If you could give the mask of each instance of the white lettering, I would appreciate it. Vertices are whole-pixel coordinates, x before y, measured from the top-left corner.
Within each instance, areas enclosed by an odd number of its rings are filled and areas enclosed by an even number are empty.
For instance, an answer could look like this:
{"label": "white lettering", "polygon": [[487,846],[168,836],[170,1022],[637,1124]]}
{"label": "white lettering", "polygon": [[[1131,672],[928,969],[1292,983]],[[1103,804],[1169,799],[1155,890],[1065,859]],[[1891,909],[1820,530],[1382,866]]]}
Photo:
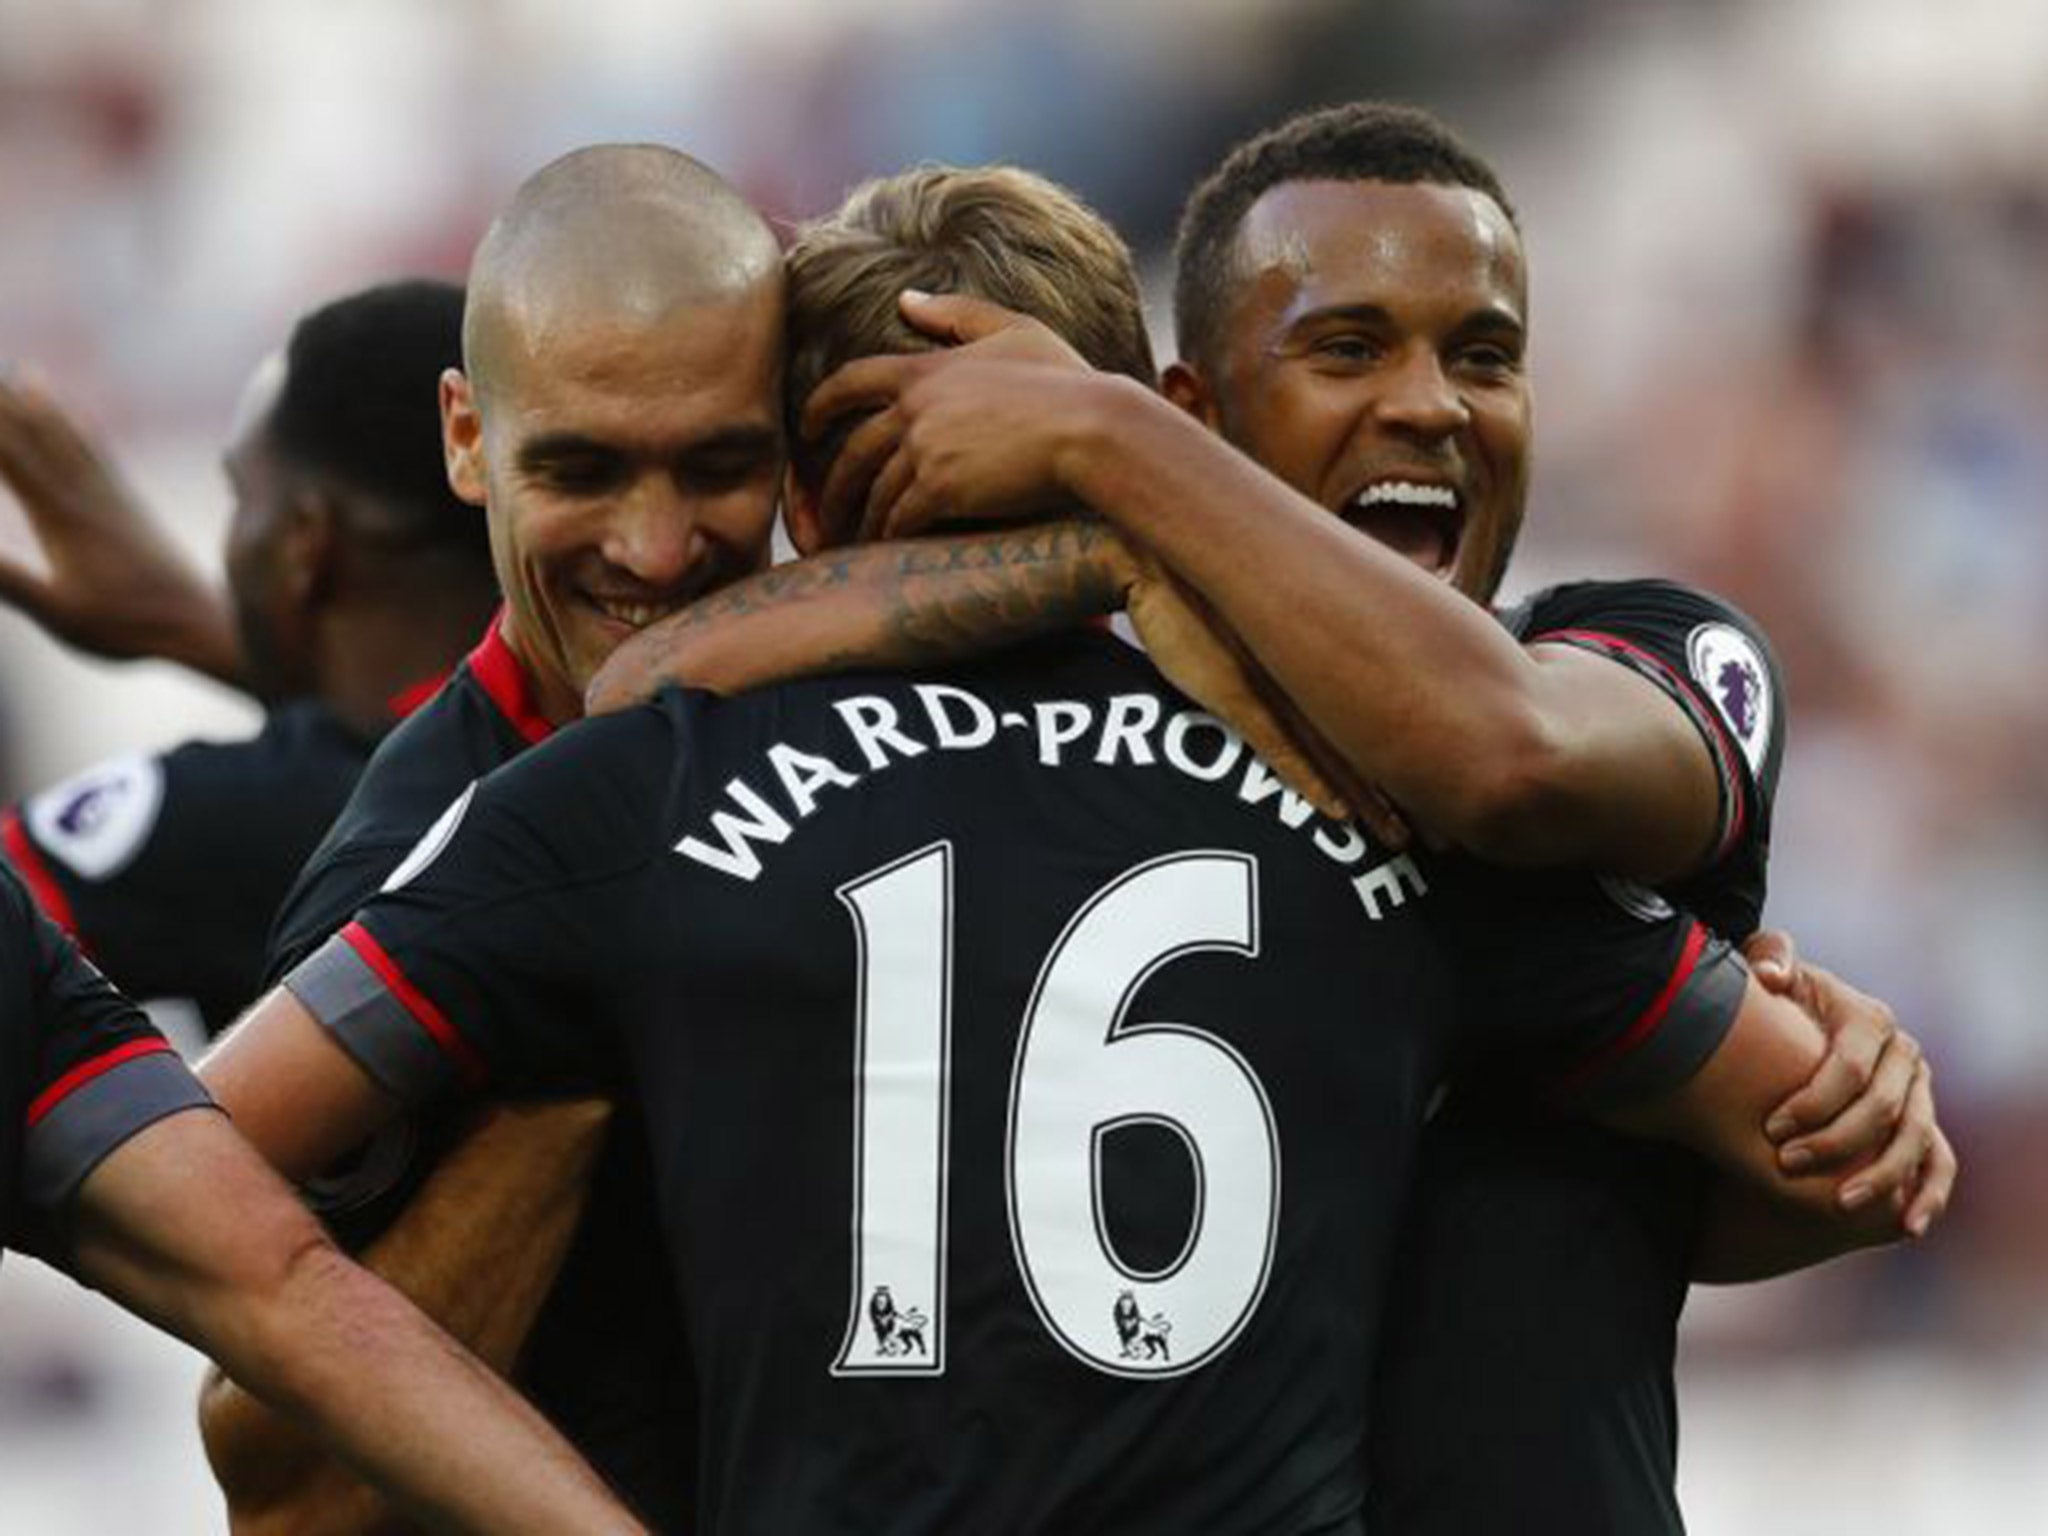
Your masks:
{"label": "white lettering", "polygon": [[1108,703],[1103,735],[1095,755],[1095,762],[1105,765],[1115,765],[1120,746],[1128,752],[1134,765],[1150,766],[1156,761],[1152,749],[1143,737],[1157,725],[1161,712],[1160,700],[1148,694],[1114,696]]}
{"label": "white lettering", "polygon": [[1072,701],[1042,701],[1033,706],[1036,717],[1040,763],[1050,767],[1059,766],[1061,748],[1082,736],[1087,730],[1091,720],[1091,712],[1085,704]]}
{"label": "white lettering", "polygon": [[1277,793],[1281,796],[1279,811],[1281,822],[1291,830],[1299,830],[1315,811],[1312,804],[1287,788],[1262,760],[1253,755],[1247,762],[1246,771],[1238,792],[1239,798],[1246,804],[1255,805]]}
{"label": "white lettering", "polygon": [[[1192,711],[1179,711],[1168,720],[1163,741],[1163,752],[1168,762],[1181,772],[1199,780],[1214,782],[1226,776],[1244,750],[1243,740],[1229,727],[1211,715]],[[1219,749],[1214,759],[1207,763],[1198,762],[1189,752],[1188,737],[1195,730],[1209,730],[1217,733]]]}
{"label": "white lettering", "polygon": [[1404,906],[1411,891],[1416,896],[1426,895],[1429,886],[1410,856],[1400,855],[1355,878],[1352,883],[1370,918],[1376,921],[1383,919],[1387,908]]}
{"label": "white lettering", "polygon": [[776,743],[768,749],[768,760],[800,817],[808,817],[816,811],[816,792],[828,786],[851,787],[859,782],[859,776],[842,769],[828,758],[804,752],[784,743]]}
{"label": "white lettering", "polygon": [[893,704],[878,696],[856,696],[835,702],[834,707],[845,721],[870,769],[880,770],[888,766],[889,759],[884,747],[891,748],[904,758],[919,756],[926,750],[924,745],[904,734],[899,727],[899,717]]}
{"label": "white lettering", "polygon": [[1329,857],[1342,864],[1349,864],[1357,861],[1365,855],[1368,845],[1364,835],[1355,825],[1346,823],[1336,830],[1342,835],[1332,837],[1329,828],[1318,829],[1313,835],[1313,842]]}
{"label": "white lettering", "polygon": [[[967,691],[945,684],[918,684],[915,689],[932,723],[938,747],[950,750],[969,749],[984,746],[994,739],[998,727],[994,713],[984,701]],[[968,727],[957,726],[948,705],[957,705],[966,711],[971,723]]]}
{"label": "white lettering", "polygon": [[683,838],[675,847],[676,852],[728,875],[747,881],[756,879],[760,871],[760,861],[749,839],[777,846],[789,837],[792,825],[744,781],[735,778],[725,787],[729,796],[751,820],[727,809],[714,812],[711,819],[714,833],[723,841],[723,849],[710,846],[693,836]]}

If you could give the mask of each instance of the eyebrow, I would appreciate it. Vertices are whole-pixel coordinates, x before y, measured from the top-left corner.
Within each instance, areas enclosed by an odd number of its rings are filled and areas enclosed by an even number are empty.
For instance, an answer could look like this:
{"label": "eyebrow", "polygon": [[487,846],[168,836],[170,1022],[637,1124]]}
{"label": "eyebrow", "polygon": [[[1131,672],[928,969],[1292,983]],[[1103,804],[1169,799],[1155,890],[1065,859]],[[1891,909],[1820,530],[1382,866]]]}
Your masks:
{"label": "eyebrow", "polygon": [[[1288,325],[1287,334],[1293,335],[1317,325],[1332,322],[1349,322],[1370,325],[1391,325],[1395,323],[1392,314],[1383,306],[1372,303],[1352,303],[1324,306],[1305,312]],[[1479,331],[1511,330],[1519,335],[1527,329],[1523,320],[1512,311],[1498,305],[1488,305],[1462,318],[1453,329],[1453,335]]]}
{"label": "eyebrow", "polygon": [[[521,444],[515,457],[521,469],[541,468],[554,463],[585,457],[630,458],[641,456],[638,448],[571,432],[552,432],[539,435]],[[774,453],[781,437],[774,427],[764,424],[744,424],[719,429],[685,443],[675,456],[682,457],[727,453]]]}

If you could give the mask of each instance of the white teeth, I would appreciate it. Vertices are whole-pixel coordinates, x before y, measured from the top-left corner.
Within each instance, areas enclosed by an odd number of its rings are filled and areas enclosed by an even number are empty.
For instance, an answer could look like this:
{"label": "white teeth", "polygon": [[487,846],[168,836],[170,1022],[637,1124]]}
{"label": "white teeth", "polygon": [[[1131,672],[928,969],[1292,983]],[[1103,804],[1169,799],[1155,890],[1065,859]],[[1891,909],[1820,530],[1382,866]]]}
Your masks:
{"label": "white teeth", "polygon": [[1383,504],[1393,504],[1432,507],[1455,511],[1457,505],[1457,493],[1449,487],[1402,481],[1384,481],[1369,486],[1354,499],[1354,506],[1360,508]]}
{"label": "white teeth", "polygon": [[668,609],[659,605],[622,603],[593,599],[593,604],[608,617],[636,629],[645,627],[666,615]]}

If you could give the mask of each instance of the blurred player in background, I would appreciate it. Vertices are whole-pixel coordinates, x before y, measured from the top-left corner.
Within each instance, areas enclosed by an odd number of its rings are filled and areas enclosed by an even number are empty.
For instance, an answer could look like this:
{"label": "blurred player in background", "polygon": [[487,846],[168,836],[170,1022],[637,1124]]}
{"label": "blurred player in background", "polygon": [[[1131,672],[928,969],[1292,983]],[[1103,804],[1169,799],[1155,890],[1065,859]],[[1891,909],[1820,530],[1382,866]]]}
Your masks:
{"label": "blurred player in background", "polygon": [[[1582,865],[1660,885],[1738,939],[1756,929],[1785,707],[1765,640],[1747,618],[1707,595],[1663,583],[1586,583],[1542,593],[1496,626],[1454,592],[1490,600],[1521,522],[1529,442],[1525,275],[1512,210],[1492,171],[1424,114],[1366,105],[1298,118],[1239,150],[1193,198],[1183,225],[1176,309],[1183,355],[1165,380],[1178,411],[1117,379],[1073,372],[1070,358],[970,302],[910,296],[903,312],[940,339],[990,338],[956,354],[856,364],[811,398],[806,424],[846,443],[822,498],[827,526],[916,527],[936,517],[1015,516],[1081,501],[1135,537],[1211,604],[1353,773],[1384,789],[1423,831],[1505,863]],[[1676,1530],[1672,1348],[1688,1276],[1755,1277],[1808,1260],[1811,1226],[1725,1182],[1711,1187],[1702,1165],[1466,1094],[1432,1127],[1375,1441],[1377,1505],[1388,1529]],[[870,566],[885,594],[835,630],[826,602],[854,588],[848,562],[815,582],[786,570],[712,605],[739,615],[773,589],[803,596],[806,629],[767,612],[725,631],[715,658],[689,615],[614,661],[628,692],[666,667],[727,688],[782,674],[793,648],[811,648],[804,665],[929,657],[1043,624],[1130,575],[1100,540],[1011,565],[1000,541],[968,541],[914,557],[877,552]],[[1922,1232],[1945,1202],[1953,1159],[1934,1126],[1926,1069],[1884,1009],[1809,971],[1831,994],[1822,1011],[1861,1020],[1774,1134],[1836,1121],[1826,1133],[1786,1148],[1787,1167],[1839,1166],[1844,1143],[1923,1173],[1903,1227]],[[947,288],[944,271],[904,273],[906,287]],[[1874,1180],[1847,1179],[1845,1200],[1871,1199]]]}
{"label": "blurred player in background", "polygon": [[[1361,1510],[1368,1368],[1405,1173],[1453,1013],[1465,1018],[1468,1071],[1509,1066],[1559,1079],[1640,1127],[1685,1136],[1773,1190],[1805,1199],[1844,1244],[1897,1235],[1890,1209],[1841,1218],[1829,1180],[1786,1181],[1761,1130],[1763,1112],[1820,1060],[1821,1033],[1671,909],[1616,903],[1589,877],[1488,875],[1466,858],[1395,854],[1346,826],[1295,814],[1269,772],[1115,639],[1083,628],[937,680],[869,675],[716,699],[700,692],[564,733],[463,795],[391,889],[295,972],[208,1063],[208,1080],[284,1167],[313,1166],[402,1099],[469,1083],[632,1082],[644,1101],[705,1395],[703,1525],[773,1529],[1354,1529]],[[1150,379],[1134,284],[1119,242],[1067,197],[1021,173],[923,171],[861,189],[837,222],[807,232],[790,255],[795,353],[820,329],[825,365],[869,349],[901,286],[869,249],[904,227],[960,240],[958,282],[1022,304],[1056,292],[1128,344],[1089,361]],[[799,549],[830,544],[813,493],[820,465],[793,481],[789,526]],[[1176,1130],[1136,1149],[1112,1126]],[[833,276],[866,271],[865,304]]]}
{"label": "blurred player in background", "polygon": [[[529,177],[480,245],[471,271],[461,367],[444,375],[441,394],[448,480],[465,500],[484,507],[505,609],[446,687],[388,739],[287,900],[272,943],[274,975],[314,949],[380,887],[464,787],[577,717],[590,675],[622,638],[765,561],[783,458],[780,402],[782,279],[779,246],[761,218],[709,168],[663,147],[609,145],[575,151]],[[678,1527],[689,1503],[690,1380],[655,1226],[643,1133],[630,1122],[609,1135],[594,1181],[590,1166],[603,1126],[587,1104],[527,1113],[499,1111],[475,1128],[468,1113],[445,1108],[384,1138],[323,1190],[323,1211],[378,1269],[499,1370],[514,1366],[537,1401],[657,1526]],[[202,1422],[238,1528],[369,1530],[384,1518],[375,1500],[332,1464],[314,1464],[254,1400],[222,1381],[208,1395]]]}
{"label": "blurred player in background", "polygon": [[340,1256],[288,1188],[237,1135],[163,1039],[37,910],[18,878],[0,869],[0,1247],[23,1246],[208,1353],[266,1398],[305,1421],[416,1516],[438,1529],[506,1532],[626,1532],[640,1529],[564,1442],[496,1378],[461,1351],[394,1292]]}
{"label": "blurred player in background", "polygon": [[0,594],[60,637],[102,656],[157,656],[178,661],[252,692],[268,709],[262,732],[245,742],[189,742],[166,753],[105,762],[0,813],[5,853],[49,915],[134,997],[189,999],[212,1034],[259,990],[265,935],[289,884],[342,805],[378,739],[437,685],[495,602],[483,520],[450,493],[442,471],[433,395],[440,372],[460,360],[461,289],[419,280],[372,288],[311,311],[249,381],[224,461],[236,502],[226,540],[227,598],[194,575],[97,449],[36,384],[0,380],[0,473],[28,513],[48,570],[0,559]]}

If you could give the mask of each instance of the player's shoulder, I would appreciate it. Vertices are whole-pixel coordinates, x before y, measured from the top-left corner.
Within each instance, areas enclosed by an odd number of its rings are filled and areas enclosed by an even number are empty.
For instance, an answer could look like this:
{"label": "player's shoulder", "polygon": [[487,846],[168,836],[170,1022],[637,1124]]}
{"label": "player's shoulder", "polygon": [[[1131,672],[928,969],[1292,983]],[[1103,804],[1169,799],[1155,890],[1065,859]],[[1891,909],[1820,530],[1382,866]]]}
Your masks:
{"label": "player's shoulder", "polygon": [[1541,590],[1501,615],[1502,622],[1525,644],[1560,643],[1612,656],[1698,703],[1722,719],[1756,772],[1777,761],[1784,733],[1783,682],[1777,658],[1763,626],[1724,597],[1693,585],[1656,578],[1570,582]]}
{"label": "player's shoulder", "polygon": [[465,667],[459,668],[436,695],[397,725],[372,752],[329,843],[410,841],[468,784],[518,756],[526,745],[501,718],[490,699]]}
{"label": "player's shoulder", "polygon": [[1748,636],[1759,645],[1768,644],[1762,625],[1725,597],[1696,585],[1656,577],[1578,580],[1542,588],[1499,614],[1504,626],[1526,642],[1581,629],[1685,637],[1701,625],[1723,625]]}
{"label": "player's shoulder", "polygon": [[377,743],[352,729],[324,703],[308,698],[270,710],[256,736],[230,741],[190,741],[164,754],[158,762],[163,779],[166,814],[213,804],[227,805],[245,827],[249,818],[291,816],[313,810],[324,826],[345,801]]}

